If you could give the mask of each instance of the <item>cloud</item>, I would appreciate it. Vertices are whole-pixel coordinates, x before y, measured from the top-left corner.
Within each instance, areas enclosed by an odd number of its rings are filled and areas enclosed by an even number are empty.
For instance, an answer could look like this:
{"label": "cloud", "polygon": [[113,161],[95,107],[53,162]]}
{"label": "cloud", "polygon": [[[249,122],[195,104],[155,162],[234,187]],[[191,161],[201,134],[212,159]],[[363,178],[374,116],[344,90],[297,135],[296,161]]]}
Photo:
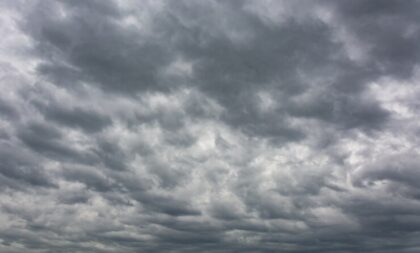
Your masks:
{"label": "cloud", "polygon": [[380,1],[146,1],[48,1],[1,3],[0,82],[0,247],[1,252],[276,252],[416,252],[420,246],[418,242],[420,200],[418,160],[419,64],[419,4],[415,0],[399,3]]}

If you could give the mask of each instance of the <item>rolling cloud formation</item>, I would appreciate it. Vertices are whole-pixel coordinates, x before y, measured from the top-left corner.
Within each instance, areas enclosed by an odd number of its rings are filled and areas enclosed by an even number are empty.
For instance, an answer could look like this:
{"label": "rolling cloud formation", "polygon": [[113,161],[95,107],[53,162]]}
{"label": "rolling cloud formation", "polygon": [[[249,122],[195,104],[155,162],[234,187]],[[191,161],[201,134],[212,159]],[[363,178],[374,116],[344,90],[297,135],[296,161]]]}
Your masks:
{"label": "rolling cloud formation", "polygon": [[420,1],[352,0],[317,0],[169,1],[99,0],[51,1],[2,0],[0,4],[0,212],[0,253],[84,253],[169,252],[176,253],[291,252],[336,252],[340,253],[377,252],[408,253],[420,250]]}

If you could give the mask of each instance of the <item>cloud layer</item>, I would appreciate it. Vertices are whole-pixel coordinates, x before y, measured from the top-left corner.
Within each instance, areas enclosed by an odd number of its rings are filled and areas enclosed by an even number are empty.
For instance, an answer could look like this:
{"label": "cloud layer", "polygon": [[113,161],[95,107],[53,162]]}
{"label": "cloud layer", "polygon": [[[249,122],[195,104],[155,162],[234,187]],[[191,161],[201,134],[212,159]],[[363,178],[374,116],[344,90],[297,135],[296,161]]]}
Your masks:
{"label": "cloud layer", "polygon": [[420,252],[420,173],[419,126],[420,70],[420,6],[419,1],[327,1],[246,1],[21,1],[0,2],[0,60],[0,251],[8,253],[29,252],[122,252],[382,252]]}

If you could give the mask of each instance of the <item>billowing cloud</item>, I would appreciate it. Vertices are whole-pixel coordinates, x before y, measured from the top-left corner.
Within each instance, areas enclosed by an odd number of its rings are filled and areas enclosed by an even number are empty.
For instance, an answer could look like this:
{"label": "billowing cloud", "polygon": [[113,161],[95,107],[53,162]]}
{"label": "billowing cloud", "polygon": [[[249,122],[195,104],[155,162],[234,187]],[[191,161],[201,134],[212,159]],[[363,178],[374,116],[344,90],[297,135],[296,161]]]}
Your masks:
{"label": "billowing cloud", "polygon": [[0,2],[0,61],[0,252],[206,252],[419,252],[420,213],[419,112],[420,50],[417,45],[420,38],[419,1],[269,1],[95,1],[21,1]]}

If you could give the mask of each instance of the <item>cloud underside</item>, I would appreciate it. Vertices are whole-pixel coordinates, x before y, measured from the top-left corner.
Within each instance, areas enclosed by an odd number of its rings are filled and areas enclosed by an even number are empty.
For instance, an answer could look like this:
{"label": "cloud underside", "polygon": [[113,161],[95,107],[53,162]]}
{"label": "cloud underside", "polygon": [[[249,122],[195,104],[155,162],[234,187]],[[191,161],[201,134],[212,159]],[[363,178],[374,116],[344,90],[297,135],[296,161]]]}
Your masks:
{"label": "cloud underside", "polygon": [[419,116],[420,8],[418,1],[187,1],[21,1],[0,2],[0,60],[0,252],[31,252],[302,252],[418,252],[420,248],[420,185]]}

